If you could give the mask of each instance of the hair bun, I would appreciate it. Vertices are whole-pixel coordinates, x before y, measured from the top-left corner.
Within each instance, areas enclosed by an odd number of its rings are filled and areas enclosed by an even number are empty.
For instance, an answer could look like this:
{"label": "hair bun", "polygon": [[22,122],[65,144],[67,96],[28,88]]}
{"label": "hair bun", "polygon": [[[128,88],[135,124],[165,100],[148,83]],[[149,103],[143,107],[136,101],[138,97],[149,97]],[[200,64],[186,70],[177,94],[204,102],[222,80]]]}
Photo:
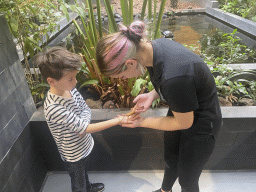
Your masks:
{"label": "hair bun", "polygon": [[127,38],[134,42],[136,43],[134,44],[138,44],[143,36],[144,34],[145,24],[141,21],[135,21],[133,22],[132,22],[130,26],[128,28],[123,25],[120,25],[120,31],[127,36]]}
{"label": "hair bun", "polygon": [[138,36],[143,37],[144,33],[145,25],[142,21],[134,21],[129,27],[129,31],[133,33]]}

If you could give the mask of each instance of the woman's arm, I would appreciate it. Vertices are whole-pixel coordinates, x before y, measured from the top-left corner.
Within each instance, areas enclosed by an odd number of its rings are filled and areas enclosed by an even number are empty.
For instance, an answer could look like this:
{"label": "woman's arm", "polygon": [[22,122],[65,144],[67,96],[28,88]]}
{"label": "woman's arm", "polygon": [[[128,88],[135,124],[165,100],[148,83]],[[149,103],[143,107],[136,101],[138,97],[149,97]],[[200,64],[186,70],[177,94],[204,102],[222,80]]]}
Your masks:
{"label": "woman's arm", "polygon": [[160,97],[158,93],[157,93],[155,89],[154,89],[148,93],[154,98],[154,100],[159,98]]}
{"label": "woman's arm", "polygon": [[173,112],[174,116],[160,117],[150,117],[146,118],[140,117],[140,119],[128,121],[128,123],[124,124],[121,126],[133,128],[138,127],[142,127],[160,130],[167,131],[171,131],[187,129],[191,127],[193,123],[194,119],[194,112],[193,111],[184,113]]}

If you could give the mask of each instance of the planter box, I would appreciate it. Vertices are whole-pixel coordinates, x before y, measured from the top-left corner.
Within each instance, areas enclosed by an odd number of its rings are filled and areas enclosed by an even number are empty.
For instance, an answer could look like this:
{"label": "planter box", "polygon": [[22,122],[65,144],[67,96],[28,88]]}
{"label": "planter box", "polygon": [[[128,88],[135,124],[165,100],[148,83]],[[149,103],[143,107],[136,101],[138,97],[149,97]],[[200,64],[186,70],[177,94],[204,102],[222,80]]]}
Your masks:
{"label": "planter box", "polygon": [[[95,149],[98,149],[98,153],[94,152],[91,166],[91,170],[160,170],[164,169],[163,148],[163,131],[143,128],[137,128],[133,129],[116,126],[109,129],[96,133],[92,134],[95,140],[96,145]],[[255,151],[256,145],[256,106],[250,106],[246,107],[222,107],[223,118],[224,124],[218,135],[214,152],[205,167],[206,170],[229,170],[256,169],[256,155]],[[39,150],[43,157],[45,164],[49,171],[63,171],[62,161],[59,156],[56,146],[48,128],[42,111],[37,111],[30,120],[31,124],[31,128],[37,138],[37,145]],[[118,114],[127,113],[128,109],[123,110],[117,109],[92,109],[92,123],[106,120],[117,116]],[[142,116],[166,116],[168,108],[162,108],[160,109],[150,109]]]}
{"label": "planter box", "polygon": [[231,13],[225,12],[217,8],[206,7],[206,13],[231,25],[234,26],[239,29],[246,32],[247,33],[255,37],[256,35],[256,22],[254,22],[252,21],[241,17],[233,14]]}

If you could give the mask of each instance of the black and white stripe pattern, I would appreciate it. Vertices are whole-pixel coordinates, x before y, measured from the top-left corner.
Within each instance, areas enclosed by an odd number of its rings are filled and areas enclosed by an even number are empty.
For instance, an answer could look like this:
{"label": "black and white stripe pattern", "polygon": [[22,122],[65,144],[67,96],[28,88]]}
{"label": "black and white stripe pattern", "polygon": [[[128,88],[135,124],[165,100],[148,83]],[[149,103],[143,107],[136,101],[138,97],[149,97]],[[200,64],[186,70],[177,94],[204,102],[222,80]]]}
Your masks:
{"label": "black and white stripe pattern", "polygon": [[79,137],[77,133],[82,134],[89,124],[91,119],[91,110],[87,105],[79,92],[75,88],[70,92],[73,98],[67,98],[56,95],[48,92],[47,97],[44,104],[44,112],[47,122],[47,123],[56,143],[61,156],[64,161],[75,162],[79,160],[84,157],[88,156],[93,148],[94,144],[94,141],[91,134],[86,134],[82,137]]}

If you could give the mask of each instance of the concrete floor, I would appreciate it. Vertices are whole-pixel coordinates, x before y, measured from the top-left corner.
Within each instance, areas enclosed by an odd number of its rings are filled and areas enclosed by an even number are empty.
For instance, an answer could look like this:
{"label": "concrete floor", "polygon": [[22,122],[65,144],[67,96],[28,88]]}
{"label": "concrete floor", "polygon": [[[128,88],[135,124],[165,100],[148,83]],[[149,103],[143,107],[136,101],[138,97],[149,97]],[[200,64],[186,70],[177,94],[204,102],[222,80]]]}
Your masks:
{"label": "concrete floor", "polygon": [[[160,188],[164,172],[162,170],[146,171],[142,171],[116,172],[89,172],[89,178],[92,183],[97,182],[101,182],[105,184],[105,188],[104,192],[151,192],[155,190]],[[199,183],[201,192],[256,192],[256,171],[252,170],[248,171],[203,171]],[[71,192],[70,185],[70,179],[68,174],[64,172],[49,172],[48,174],[41,192]],[[181,192],[180,186],[177,180],[173,188],[173,192]]]}

